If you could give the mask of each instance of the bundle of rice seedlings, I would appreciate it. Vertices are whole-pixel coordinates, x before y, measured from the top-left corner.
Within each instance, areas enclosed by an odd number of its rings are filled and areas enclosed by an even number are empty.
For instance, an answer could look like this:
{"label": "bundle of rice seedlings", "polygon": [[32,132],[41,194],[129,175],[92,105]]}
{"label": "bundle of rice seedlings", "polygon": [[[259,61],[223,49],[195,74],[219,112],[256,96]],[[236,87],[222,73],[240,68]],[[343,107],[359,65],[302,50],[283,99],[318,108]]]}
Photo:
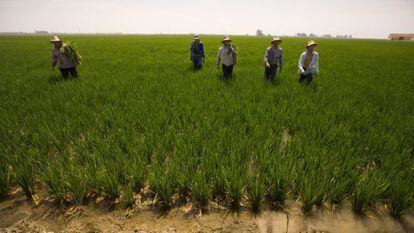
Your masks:
{"label": "bundle of rice seedlings", "polygon": [[81,63],[82,58],[80,54],[79,55],[79,50],[77,44],[74,42],[68,41],[64,43],[64,44],[60,50],[61,53],[64,54],[72,60],[73,64],[78,65],[82,64]]}

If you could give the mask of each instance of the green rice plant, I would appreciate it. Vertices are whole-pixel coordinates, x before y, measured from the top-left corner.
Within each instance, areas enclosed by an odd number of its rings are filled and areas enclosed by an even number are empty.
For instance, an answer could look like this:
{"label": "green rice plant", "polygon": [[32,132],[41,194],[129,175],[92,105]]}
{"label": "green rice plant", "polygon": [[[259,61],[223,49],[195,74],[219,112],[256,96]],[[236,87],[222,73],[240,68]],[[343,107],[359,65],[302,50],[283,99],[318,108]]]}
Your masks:
{"label": "green rice plant", "polygon": [[84,204],[85,199],[87,192],[87,183],[85,175],[84,168],[83,168],[79,165],[74,164],[74,162],[70,161],[66,161],[63,163],[64,171],[65,171],[63,179],[65,186],[65,190],[66,190],[70,193],[72,202],[77,205],[81,205]]}
{"label": "green rice plant", "polygon": [[173,176],[166,168],[166,167],[158,163],[154,163],[151,167],[149,174],[149,187],[156,195],[157,204],[163,209],[168,209],[171,205],[171,198],[174,191],[174,181]]}
{"label": "green rice plant", "polygon": [[122,197],[122,201],[126,207],[133,207],[135,202],[134,195],[134,190],[132,186],[133,185],[129,185],[124,188]]}
{"label": "green rice plant", "polygon": [[101,193],[100,180],[99,175],[98,177],[96,173],[102,168],[102,159],[97,155],[93,154],[89,154],[88,156],[89,157],[84,159],[83,166],[84,167],[83,172],[87,187],[89,188],[91,192],[96,193]]}
{"label": "green rice plant", "polygon": [[305,177],[301,177],[301,179],[298,184],[298,190],[300,197],[300,198],[302,205],[302,209],[305,214],[309,213],[312,209],[315,202],[315,198],[313,190],[312,179],[307,176],[303,176]]}
{"label": "green rice plant", "polygon": [[217,158],[214,154],[210,156],[206,156],[204,159],[203,164],[204,164],[203,169],[206,174],[206,175],[210,177],[211,189],[211,194],[212,198],[224,198],[226,194],[226,183],[225,168],[223,163],[220,164],[217,160]]}
{"label": "green rice plant", "polygon": [[239,208],[240,202],[241,199],[244,192],[245,186],[245,181],[244,177],[246,177],[246,165],[244,164],[232,164],[225,170],[226,184],[226,190],[229,197],[231,198],[232,202],[232,207],[235,209]]}
{"label": "green rice plant", "polygon": [[35,184],[35,178],[36,174],[34,170],[35,168],[35,163],[33,158],[29,155],[26,157],[19,157],[15,160],[12,162],[12,166],[14,177],[14,179],[17,183],[23,190],[24,193],[29,200],[32,200],[34,194]]}
{"label": "green rice plant", "polygon": [[349,157],[344,159],[338,159],[332,162],[331,166],[332,170],[332,175],[329,186],[329,195],[331,203],[336,204],[340,204],[347,196],[351,196],[355,188],[355,184],[358,179],[360,172],[357,168],[357,161]]}
{"label": "green rice plant", "polygon": [[224,197],[226,194],[226,181],[225,172],[223,171],[224,167],[220,167],[214,170],[216,171],[213,174],[211,184],[212,182],[212,196],[215,197]]}
{"label": "green rice plant", "polygon": [[[194,175],[194,169],[195,169],[188,161],[184,161],[178,162],[180,161],[174,161],[173,163],[173,167],[172,169],[174,174],[176,174],[175,180],[178,187],[178,191],[181,197],[186,197],[191,189],[192,179]],[[190,157],[189,160],[191,160]]]}
{"label": "green rice plant", "polygon": [[121,185],[118,178],[118,174],[116,170],[109,168],[105,167],[101,167],[95,174],[97,177],[98,187],[100,187],[100,191],[110,200],[113,201],[117,198],[119,197],[121,189]]}
{"label": "green rice plant", "polygon": [[390,210],[391,215],[395,217],[399,217],[404,214],[407,209],[411,206],[414,199],[414,189],[412,188],[414,184],[414,180],[412,175],[405,172],[400,172],[392,177],[389,188],[387,192],[387,196],[389,200]]}
{"label": "green rice plant", "polygon": [[202,209],[202,210],[205,209],[208,204],[210,196],[211,188],[210,190],[209,179],[203,171],[204,170],[200,169],[195,172],[195,173],[192,178],[190,187],[193,201],[195,202],[198,207]]}
{"label": "green rice plant", "polygon": [[0,156],[0,200],[1,200],[6,197],[9,190],[10,184],[10,169],[7,160],[2,156]]}
{"label": "green rice plant", "polygon": [[63,179],[63,168],[59,163],[55,162],[49,162],[51,163],[39,164],[40,168],[41,176],[40,174],[41,179],[46,185],[48,194],[52,196],[56,202],[60,205],[65,201],[66,193],[65,185]]}
{"label": "green rice plant", "polygon": [[265,185],[265,178],[259,173],[255,173],[248,177],[247,186],[247,192],[251,205],[252,210],[254,213],[258,213],[260,209],[261,204],[266,194]]}
{"label": "green rice plant", "polygon": [[390,184],[390,182],[383,176],[379,170],[372,170],[374,171],[369,171],[365,174],[361,175],[361,176],[355,188],[353,197],[352,208],[356,213],[362,213],[366,207],[367,207],[384,194],[387,190]]}
{"label": "green rice plant", "polygon": [[138,156],[134,156],[130,159],[124,160],[121,172],[122,172],[124,177],[126,177],[128,184],[129,182],[132,186],[133,190],[139,191],[144,185],[146,176],[146,163],[143,158],[142,158]]}
{"label": "green rice plant", "polygon": [[269,195],[272,201],[278,203],[283,204],[288,196],[289,192],[289,188],[293,183],[295,179],[297,173],[296,168],[294,161],[287,157],[280,157],[277,155],[271,157],[269,164],[268,162],[266,170],[267,170],[266,182],[269,189]]}
{"label": "green rice plant", "polygon": [[309,213],[314,205],[318,206],[318,207],[322,206],[326,198],[326,194],[329,187],[331,168],[327,163],[325,155],[322,152],[319,156],[315,157],[308,156],[307,161],[302,161],[297,181],[296,182],[297,186],[297,190],[299,193],[303,211],[305,214]]}

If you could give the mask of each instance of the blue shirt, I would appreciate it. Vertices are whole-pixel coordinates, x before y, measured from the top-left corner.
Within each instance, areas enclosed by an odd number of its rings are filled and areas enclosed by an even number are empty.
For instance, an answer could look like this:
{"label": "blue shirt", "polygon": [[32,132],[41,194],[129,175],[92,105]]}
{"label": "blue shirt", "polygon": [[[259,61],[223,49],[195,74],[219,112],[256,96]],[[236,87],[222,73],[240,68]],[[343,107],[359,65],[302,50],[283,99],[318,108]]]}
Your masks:
{"label": "blue shirt", "polygon": [[191,57],[202,57],[206,56],[204,54],[204,48],[203,43],[199,42],[201,43],[195,44],[197,43],[192,43],[190,46]]}

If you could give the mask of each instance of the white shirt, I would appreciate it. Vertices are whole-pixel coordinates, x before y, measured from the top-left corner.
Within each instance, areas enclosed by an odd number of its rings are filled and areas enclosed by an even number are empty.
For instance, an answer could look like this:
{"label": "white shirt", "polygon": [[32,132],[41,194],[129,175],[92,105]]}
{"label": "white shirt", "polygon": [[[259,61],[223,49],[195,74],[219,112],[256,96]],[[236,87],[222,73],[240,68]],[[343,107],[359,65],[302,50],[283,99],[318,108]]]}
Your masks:
{"label": "white shirt", "polygon": [[220,62],[225,65],[228,66],[234,65],[236,62],[236,57],[237,55],[235,49],[230,45],[228,46],[223,46],[219,48],[217,58],[216,66],[217,66],[221,63]]}
{"label": "white shirt", "polygon": [[299,73],[304,72],[306,73],[304,74],[313,73],[319,73],[319,55],[317,52],[313,51],[312,56],[313,56],[311,61],[309,65],[305,71],[303,67],[303,66],[305,62],[307,54],[307,50],[300,55],[298,67]]}

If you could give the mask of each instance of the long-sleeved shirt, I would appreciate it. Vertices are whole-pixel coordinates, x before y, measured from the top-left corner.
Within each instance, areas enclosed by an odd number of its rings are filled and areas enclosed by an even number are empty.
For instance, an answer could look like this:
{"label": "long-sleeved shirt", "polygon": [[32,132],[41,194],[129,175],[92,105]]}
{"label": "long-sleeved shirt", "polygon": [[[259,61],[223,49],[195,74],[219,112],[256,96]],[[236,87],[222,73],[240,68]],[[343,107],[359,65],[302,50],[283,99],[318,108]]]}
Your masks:
{"label": "long-sleeved shirt", "polygon": [[223,45],[223,46],[219,48],[217,58],[216,66],[217,66],[221,63],[226,66],[228,66],[235,65],[237,60],[237,54],[235,50],[231,45],[227,46]]}
{"label": "long-sleeved shirt", "polygon": [[281,68],[283,64],[282,49],[278,47],[276,48],[275,48],[272,46],[270,46],[266,51],[264,57],[264,62],[265,64],[268,63],[272,65],[279,65],[280,69]]}
{"label": "long-sleeved shirt", "polygon": [[205,56],[204,52],[204,48],[203,43],[199,42],[201,43],[196,44],[198,43],[192,43],[190,46],[191,59],[192,58],[196,58],[203,57]]}
{"label": "long-sleeved shirt", "polygon": [[[67,68],[71,68],[77,66],[73,63],[72,59],[63,53],[60,48],[54,48],[52,51],[52,67],[55,67],[59,61],[59,68],[63,68],[63,69]],[[63,46],[67,46],[66,45],[62,45],[62,47],[63,49]]]}
{"label": "long-sleeved shirt", "polygon": [[[305,64],[307,59],[307,56],[311,56],[307,53],[307,50],[300,55],[298,66],[298,69],[300,73],[304,72],[305,73],[319,73],[319,55],[317,52],[313,51],[312,55],[312,59],[311,59],[309,64]],[[305,66],[308,65],[307,67]],[[308,61],[309,63],[309,60]]]}

